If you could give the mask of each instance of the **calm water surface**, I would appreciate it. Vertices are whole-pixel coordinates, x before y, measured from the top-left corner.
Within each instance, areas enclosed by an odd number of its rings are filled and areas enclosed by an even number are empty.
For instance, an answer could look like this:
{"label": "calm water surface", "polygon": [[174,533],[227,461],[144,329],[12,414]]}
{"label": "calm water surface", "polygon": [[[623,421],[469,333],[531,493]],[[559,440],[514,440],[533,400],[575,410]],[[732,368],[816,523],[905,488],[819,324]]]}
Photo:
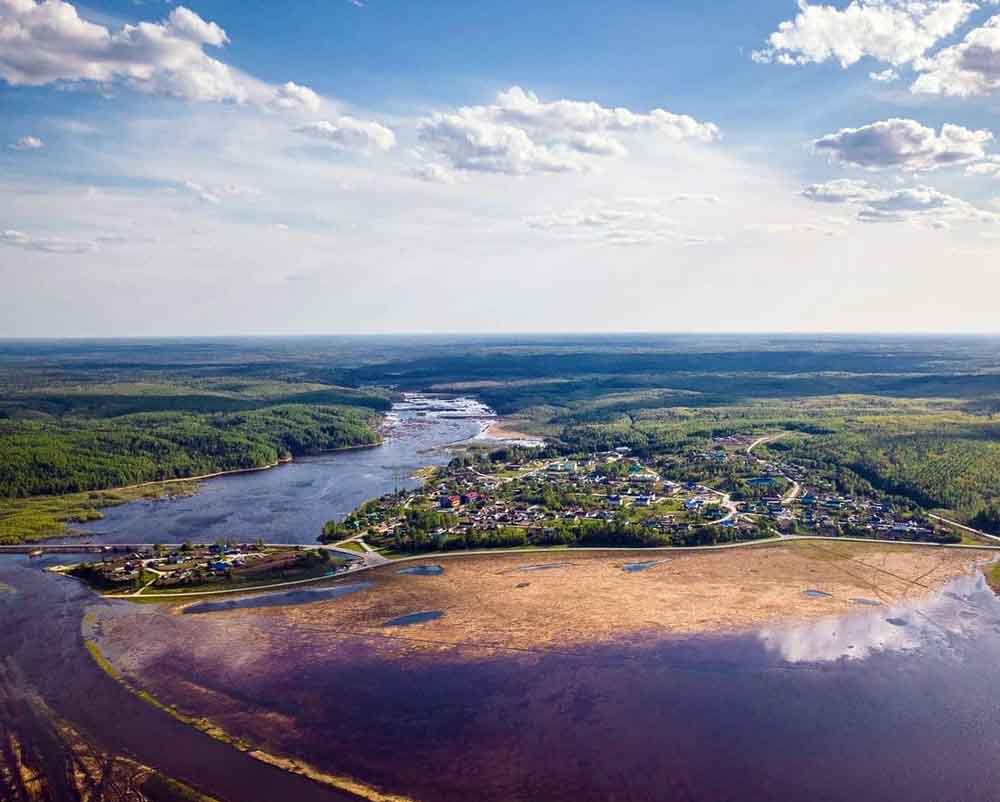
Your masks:
{"label": "calm water surface", "polygon": [[[411,489],[420,485],[412,475],[417,468],[448,463],[453,453],[446,447],[478,436],[492,411],[471,399],[430,399],[416,397],[396,405],[388,420],[383,445],[369,449],[340,452],[296,461],[270,470],[222,477],[202,482],[200,491],[191,497],[134,502],[103,510],[104,519],[76,527],[87,534],[87,541],[108,543],[209,542],[228,537],[245,543],[261,538],[274,543],[315,543],[326,521],[343,518],[364,501],[394,490],[396,486]],[[65,538],[53,542],[73,542]]]}
{"label": "calm water surface", "polygon": [[[419,622],[417,628],[317,641],[307,628],[280,626],[267,610],[174,618],[169,648],[142,671],[156,694],[196,714],[207,713],[189,693],[188,678],[209,689],[223,689],[233,702],[224,715],[236,734],[403,795],[428,802],[617,802],[624,799],[645,802],[787,802],[995,802],[1000,784],[1000,604],[980,575],[969,575],[917,602],[871,607],[797,626],[771,626],[746,634],[674,639],[651,635],[589,646],[508,651],[439,643],[430,610],[383,623],[383,627]],[[248,656],[208,647],[213,633],[235,627],[248,642],[269,642],[267,651]],[[295,724],[276,731],[269,717],[248,716],[241,699],[253,700],[253,710],[274,713]],[[132,629],[139,640],[158,626],[139,614]],[[189,647],[196,627],[208,625],[204,650]],[[110,647],[127,650],[131,636]],[[321,614],[337,615],[335,602]]]}

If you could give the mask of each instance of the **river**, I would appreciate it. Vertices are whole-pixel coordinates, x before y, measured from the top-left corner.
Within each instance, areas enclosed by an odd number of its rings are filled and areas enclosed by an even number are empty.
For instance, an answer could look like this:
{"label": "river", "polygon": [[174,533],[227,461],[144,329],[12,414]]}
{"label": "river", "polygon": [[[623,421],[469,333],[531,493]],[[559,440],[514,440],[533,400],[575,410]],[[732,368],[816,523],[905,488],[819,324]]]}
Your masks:
{"label": "river", "polygon": [[[447,463],[454,453],[448,447],[479,436],[493,411],[471,398],[437,398],[413,394],[395,404],[384,425],[383,443],[379,446],[298,459],[268,470],[220,477],[201,482],[199,493],[189,496],[137,501],[105,509],[101,520],[75,527],[87,535],[86,541],[106,543],[211,542],[224,538],[248,543],[262,538],[268,542],[314,544],[326,521],[343,518],[363,502],[398,488],[411,489],[420,485],[413,472],[422,467]],[[73,542],[65,537],[52,542]]]}
{"label": "river", "polygon": [[[278,799],[311,800],[342,800],[349,797],[260,762],[181,723],[129,693],[104,673],[84,647],[80,626],[88,605],[107,605],[78,582],[43,570],[50,565],[75,561],[74,555],[62,554],[37,559],[0,555],[0,708],[9,718],[2,723],[21,736],[38,727],[33,715],[11,721],[17,710],[27,710],[35,694],[99,748],[112,754],[129,755],[210,794],[232,802],[273,802]],[[361,502],[399,487],[417,487],[416,468],[447,463],[453,452],[447,447],[481,435],[493,412],[469,397],[445,399],[414,395],[395,405],[385,422],[382,445],[299,460],[264,471],[227,476],[204,481],[196,495],[153,501],[138,501],[106,509],[103,520],[80,527],[86,538],[59,538],[52,542],[177,542],[188,538],[200,541],[264,538],[274,542],[315,543],[325,521],[346,515]],[[51,765],[65,764],[61,746],[47,741]]]}

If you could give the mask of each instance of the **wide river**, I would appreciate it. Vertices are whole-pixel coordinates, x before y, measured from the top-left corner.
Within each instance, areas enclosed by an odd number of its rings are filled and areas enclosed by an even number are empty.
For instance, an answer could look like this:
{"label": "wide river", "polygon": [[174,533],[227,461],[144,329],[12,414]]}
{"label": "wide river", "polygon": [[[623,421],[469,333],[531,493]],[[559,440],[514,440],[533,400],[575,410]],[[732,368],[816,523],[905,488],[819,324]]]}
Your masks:
{"label": "wide river", "polygon": [[210,543],[223,538],[248,543],[260,538],[272,543],[314,544],[326,521],[342,518],[365,501],[398,488],[414,489],[419,483],[413,472],[424,466],[446,464],[454,454],[448,447],[479,436],[492,411],[470,398],[437,399],[414,395],[395,405],[385,424],[382,446],[340,452],[300,459],[269,470],[225,476],[201,482],[200,492],[191,496],[132,502],[104,510],[104,519],[77,527],[86,533],[88,542],[117,543],[179,543],[187,540]]}
{"label": "wide river", "polygon": [[[328,745],[316,743],[311,757],[426,802],[438,800],[711,801],[720,800],[990,802],[1000,798],[1000,603],[978,575],[957,579],[943,592],[901,608],[867,610],[798,627],[772,627],[741,635],[651,642],[641,647],[597,646],[583,654],[440,662],[428,658],[382,663],[362,644],[310,672],[310,682],[323,688],[313,718],[329,720]],[[80,627],[88,605],[108,605],[76,581],[41,571],[46,563],[72,559],[64,555],[43,559],[0,556],[0,713],[20,709],[4,699],[38,697],[109,753],[128,754],[228,802],[344,800],[347,796],[264,764],[181,723],[123,689],[97,666],[84,647]],[[414,467],[448,461],[447,445],[478,434],[485,411],[434,412],[417,403],[399,410],[382,447],[301,461],[269,471],[208,481],[196,497],[115,507],[89,531],[106,542],[259,537],[291,542],[313,543],[322,523],[399,484],[410,487]],[[278,705],[299,693],[304,674],[250,689]],[[420,581],[447,581],[446,574]]]}

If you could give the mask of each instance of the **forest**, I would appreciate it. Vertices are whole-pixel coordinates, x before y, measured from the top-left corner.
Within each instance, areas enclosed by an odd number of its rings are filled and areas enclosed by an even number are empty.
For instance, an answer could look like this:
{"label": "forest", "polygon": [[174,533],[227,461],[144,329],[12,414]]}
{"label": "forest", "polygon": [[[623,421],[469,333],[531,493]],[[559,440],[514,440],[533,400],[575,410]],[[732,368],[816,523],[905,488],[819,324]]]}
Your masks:
{"label": "forest", "polygon": [[787,431],[796,435],[770,446],[772,454],[806,461],[829,475],[837,487],[870,487],[926,507],[948,511],[982,528],[1000,532],[1000,339],[990,337],[746,335],[581,335],[247,338],[0,342],[0,500],[70,493],[270,464],[281,457],[378,442],[377,416],[400,390],[474,394],[525,430],[548,436],[553,449],[573,454],[627,446],[640,455],[673,454],[703,446],[719,436]]}
{"label": "forest", "polygon": [[361,445],[373,445],[379,441],[370,412],[347,407],[319,407],[282,405],[241,413],[202,414],[184,413],[150,413],[95,420],[79,419],[56,421],[0,421],[0,447],[5,455],[0,465],[0,497],[17,498],[39,495],[73,493],[271,465],[284,458]]}

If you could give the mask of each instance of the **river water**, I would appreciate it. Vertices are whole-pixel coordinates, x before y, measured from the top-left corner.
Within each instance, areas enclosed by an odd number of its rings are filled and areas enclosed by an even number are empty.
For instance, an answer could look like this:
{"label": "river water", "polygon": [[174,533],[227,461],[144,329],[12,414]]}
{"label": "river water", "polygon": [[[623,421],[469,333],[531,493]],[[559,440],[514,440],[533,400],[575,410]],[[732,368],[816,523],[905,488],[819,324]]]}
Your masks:
{"label": "river water", "polygon": [[[86,541],[107,543],[210,542],[226,538],[248,543],[260,538],[273,543],[314,544],[326,521],[343,518],[364,501],[399,488],[412,489],[420,484],[413,474],[419,467],[446,464],[453,455],[450,446],[479,436],[492,411],[470,398],[436,398],[414,395],[395,405],[385,424],[383,444],[377,447],[340,452],[300,459],[265,471],[231,475],[203,481],[199,492],[192,496],[133,502],[103,510],[104,519],[76,527],[87,535]],[[73,542],[65,538],[53,542]]]}

